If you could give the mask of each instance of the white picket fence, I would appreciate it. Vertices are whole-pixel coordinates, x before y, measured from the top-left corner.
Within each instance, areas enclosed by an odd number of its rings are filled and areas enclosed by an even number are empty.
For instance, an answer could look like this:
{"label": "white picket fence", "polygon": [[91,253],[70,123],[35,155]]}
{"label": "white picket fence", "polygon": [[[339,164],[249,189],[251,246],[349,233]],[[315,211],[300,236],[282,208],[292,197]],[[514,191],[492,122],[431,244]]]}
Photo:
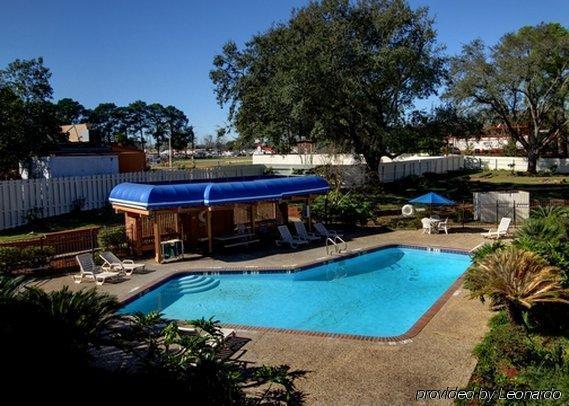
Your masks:
{"label": "white picket fence", "polygon": [[124,173],[111,175],[100,175],[81,177],[65,177],[61,178],[0,181],[0,230],[25,225],[30,217],[45,218],[68,213],[82,201],[82,210],[90,210],[100,208],[108,203],[108,195],[115,185],[125,182],[152,182],[209,179],[262,175],[264,169],[264,165],[238,165],[202,169]]}

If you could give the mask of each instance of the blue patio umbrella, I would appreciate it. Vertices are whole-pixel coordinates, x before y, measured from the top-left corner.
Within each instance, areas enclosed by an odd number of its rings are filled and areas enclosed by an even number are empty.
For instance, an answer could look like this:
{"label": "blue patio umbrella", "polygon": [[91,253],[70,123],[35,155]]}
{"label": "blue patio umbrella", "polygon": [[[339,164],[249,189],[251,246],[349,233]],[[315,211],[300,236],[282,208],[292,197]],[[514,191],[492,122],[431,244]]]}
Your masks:
{"label": "blue patio umbrella", "polygon": [[440,205],[451,205],[455,204],[455,202],[445,197],[433,192],[430,192],[426,194],[415,198],[409,201],[411,203],[417,204]]}

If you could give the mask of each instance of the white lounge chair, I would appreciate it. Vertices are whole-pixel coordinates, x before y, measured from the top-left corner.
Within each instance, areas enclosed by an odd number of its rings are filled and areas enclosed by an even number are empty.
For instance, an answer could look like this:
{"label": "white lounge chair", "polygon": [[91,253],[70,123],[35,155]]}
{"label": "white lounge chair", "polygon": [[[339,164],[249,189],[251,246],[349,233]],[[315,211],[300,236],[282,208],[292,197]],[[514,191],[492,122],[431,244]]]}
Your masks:
{"label": "white lounge chair", "polygon": [[426,217],[421,219],[423,234],[428,233],[426,234],[431,234],[432,230],[432,223],[430,218],[426,218]]}
{"label": "white lounge chair", "polygon": [[303,240],[297,237],[293,237],[286,225],[282,225],[278,227],[281,238],[280,240],[275,240],[276,245],[279,246],[283,244],[288,244],[292,248],[298,248],[298,245],[308,244],[308,240]]}
{"label": "white lounge chair", "polygon": [[448,236],[448,218],[446,218],[445,221],[438,222],[436,226],[438,231],[444,231]]}
{"label": "white lounge chair", "polygon": [[190,335],[200,335],[207,338],[207,343],[211,345],[214,349],[215,348],[223,344],[230,339],[236,336],[235,330],[226,328],[220,328],[219,331],[221,334],[220,338],[214,337],[210,334],[202,329],[191,325],[179,325],[178,329],[180,333]]}
{"label": "white lounge chair", "polygon": [[103,285],[106,280],[115,280],[122,279],[126,274],[122,271],[102,271],[100,267],[96,265],[91,254],[82,254],[75,256],[80,268],[80,273],[72,276],[75,283],[81,283],[84,279],[96,282],[97,285]]}
{"label": "white lounge chair", "polygon": [[316,223],[315,222],[314,227],[318,234],[325,238],[332,238],[332,239],[337,236],[341,237],[343,236],[336,231],[334,230],[329,230],[321,223]]}
{"label": "white lounge chair", "polygon": [[482,233],[481,235],[486,238],[492,238],[499,239],[499,238],[507,236],[508,234],[509,227],[511,222],[511,218],[503,217],[500,222],[497,229],[495,230],[490,230],[486,233]]}
{"label": "white lounge chair", "polygon": [[322,238],[314,233],[309,233],[306,229],[305,224],[301,221],[293,221],[296,231],[297,234],[300,239],[306,240],[310,242],[313,241],[318,241]]}
{"label": "white lounge chair", "polygon": [[130,276],[133,272],[145,270],[145,264],[141,263],[134,263],[134,261],[129,259],[123,260],[122,261],[113,253],[109,251],[106,251],[99,254],[104,263],[102,267],[104,270],[111,271],[115,270],[124,271],[127,276]]}

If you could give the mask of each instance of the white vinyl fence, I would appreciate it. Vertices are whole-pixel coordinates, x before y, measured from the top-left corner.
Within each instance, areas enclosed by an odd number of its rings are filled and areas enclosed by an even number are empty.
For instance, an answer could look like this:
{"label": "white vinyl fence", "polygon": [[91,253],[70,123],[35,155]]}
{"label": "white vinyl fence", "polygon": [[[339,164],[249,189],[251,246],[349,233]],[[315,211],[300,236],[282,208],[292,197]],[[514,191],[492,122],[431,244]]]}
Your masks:
{"label": "white vinyl fence", "polygon": [[[466,156],[464,159],[465,168],[472,169],[495,170],[526,171],[527,169],[527,159],[522,157],[510,157],[476,156]],[[537,166],[537,170],[546,172],[554,170],[559,173],[569,173],[569,159],[565,158],[539,158]]]}
{"label": "white vinyl fence", "polygon": [[98,209],[108,204],[108,195],[114,186],[123,182],[152,182],[209,179],[245,176],[255,176],[263,174],[264,166],[260,165],[238,165],[203,169],[138,172],[109,175],[100,175],[81,177],[70,177],[43,179],[0,181],[0,230],[25,225],[31,217],[44,218],[55,216],[71,212],[75,207],[80,206],[82,210]]}
{"label": "white vinyl fence", "polygon": [[427,172],[434,173],[445,173],[449,171],[461,170],[464,166],[464,157],[459,155],[453,155],[447,156],[424,158],[419,157],[412,159],[382,163],[378,166],[379,177],[381,182],[389,183],[413,175],[420,176]]}

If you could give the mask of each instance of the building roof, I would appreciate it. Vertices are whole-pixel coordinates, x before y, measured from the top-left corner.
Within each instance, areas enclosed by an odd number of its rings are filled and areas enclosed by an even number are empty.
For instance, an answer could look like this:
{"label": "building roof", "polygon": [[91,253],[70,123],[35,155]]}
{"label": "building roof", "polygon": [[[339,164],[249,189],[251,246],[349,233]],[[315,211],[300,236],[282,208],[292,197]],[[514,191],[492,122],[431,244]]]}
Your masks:
{"label": "building roof", "polygon": [[61,133],[68,133],[68,141],[73,142],[89,142],[89,134],[90,124],[86,123],[82,124],[77,124],[65,125],[61,126]]}
{"label": "building roof", "polygon": [[109,199],[111,203],[123,206],[148,210],[183,207],[202,206],[212,206],[237,203],[247,203],[271,200],[278,200],[295,196],[304,196],[314,194],[325,194],[329,189],[329,185],[323,178],[316,176],[281,177],[272,176],[237,178],[230,181],[224,180],[217,180],[206,182],[178,182],[147,184],[131,183],[122,183],[114,187],[110,194]]}

